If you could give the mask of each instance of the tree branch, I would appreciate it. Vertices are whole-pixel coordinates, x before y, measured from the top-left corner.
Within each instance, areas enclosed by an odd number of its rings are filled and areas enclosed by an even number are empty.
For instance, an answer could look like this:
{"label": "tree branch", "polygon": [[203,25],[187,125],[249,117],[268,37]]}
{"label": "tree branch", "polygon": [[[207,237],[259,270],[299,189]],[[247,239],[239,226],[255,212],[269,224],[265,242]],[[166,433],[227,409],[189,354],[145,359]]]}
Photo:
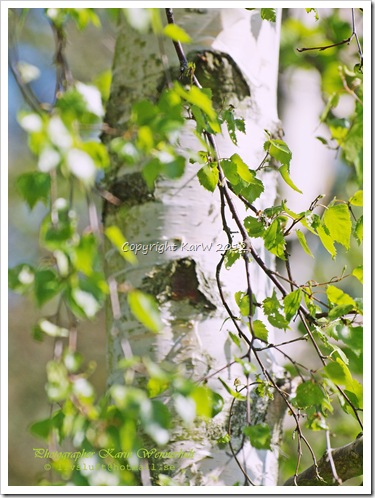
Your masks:
{"label": "tree branch", "polygon": [[[354,441],[342,447],[331,450],[331,456],[335,466],[338,475],[343,482],[353,477],[362,475],[363,471],[363,436],[360,436]],[[310,467],[297,476],[290,477],[284,484],[284,486],[338,486],[339,482],[333,476],[331,463],[326,451],[318,463],[319,473],[323,481],[321,481],[317,478],[314,465]]]}

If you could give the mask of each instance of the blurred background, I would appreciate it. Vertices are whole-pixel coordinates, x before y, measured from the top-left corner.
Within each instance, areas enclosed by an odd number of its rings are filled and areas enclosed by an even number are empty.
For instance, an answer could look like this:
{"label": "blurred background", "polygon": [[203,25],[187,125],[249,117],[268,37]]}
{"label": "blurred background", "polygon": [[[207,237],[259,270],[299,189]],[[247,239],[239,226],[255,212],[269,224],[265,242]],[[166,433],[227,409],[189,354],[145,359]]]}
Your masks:
{"label": "blurred background", "polygon": [[[280,56],[279,111],[285,134],[284,139],[293,153],[290,172],[294,182],[305,194],[300,195],[287,186],[280,189],[280,198],[288,200],[289,207],[296,212],[307,210],[314,199],[321,194],[325,194],[324,204],[328,204],[333,197],[348,199],[355,191],[350,168],[341,162],[338,151],[328,149],[316,136],[330,138],[326,125],[320,124],[320,116],[325,106],[322,94],[326,97],[339,83],[333,73],[339,56],[352,67],[358,58],[354,44],[322,52],[310,52],[306,55],[299,54],[295,48],[331,40],[340,41],[351,35],[351,9],[319,9],[319,20],[315,20],[314,13],[307,14],[305,9],[283,9],[282,37]],[[35,421],[49,416],[50,408],[44,391],[46,362],[53,356],[53,339],[36,342],[31,335],[32,327],[40,315],[33,301],[10,292],[9,304],[9,485],[26,486],[35,485],[43,471],[40,460],[34,458],[33,448],[45,446],[28,432],[28,427]],[[10,70],[9,72],[9,268],[23,262],[38,265],[43,257],[38,245],[38,227],[47,210],[40,202],[31,212],[21,200],[15,187],[17,175],[35,168],[35,161],[28,149],[26,134],[17,123],[17,112],[27,106]],[[10,17],[10,55],[16,49],[18,60],[37,68],[41,74],[29,84],[39,100],[47,103],[52,101],[55,89],[54,46],[53,34],[43,9],[28,9],[27,13],[14,8]],[[116,38],[116,12],[112,9],[98,9],[102,27],[89,26],[81,32],[73,23],[68,23],[66,54],[74,79],[87,83],[98,78],[107,79],[111,68]],[[352,266],[349,257],[358,262],[361,257],[361,249],[354,244],[350,254],[341,251],[334,262],[318,242],[311,241],[311,248],[315,256],[314,261],[304,253],[299,244],[293,244],[291,263],[295,279],[301,283],[309,280],[314,272],[315,279],[327,280],[341,273],[345,265]],[[104,391],[106,380],[106,339],[104,315],[102,311],[94,321],[82,323],[79,330],[78,348],[85,357],[95,361],[97,365],[92,381],[100,396]],[[287,427],[281,461],[281,482],[294,473],[294,460],[284,457],[295,444]],[[332,439],[332,446],[337,447],[355,438],[355,422],[348,415],[342,422],[342,438]],[[333,113],[339,118],[349,115],[354,107],[353,97],[343,95]],[[360,284],[348,278],[340,288],[353,295],[360,295]],[[325,435],[318,432],[314,436],[316,454],[321,455],[325,449]],[[310,466],[310,461],[306,458],[300,467]],[[306,361],[306,351],[302,348],[299,354]],[[361,32],[361,19],[356,28]]]}

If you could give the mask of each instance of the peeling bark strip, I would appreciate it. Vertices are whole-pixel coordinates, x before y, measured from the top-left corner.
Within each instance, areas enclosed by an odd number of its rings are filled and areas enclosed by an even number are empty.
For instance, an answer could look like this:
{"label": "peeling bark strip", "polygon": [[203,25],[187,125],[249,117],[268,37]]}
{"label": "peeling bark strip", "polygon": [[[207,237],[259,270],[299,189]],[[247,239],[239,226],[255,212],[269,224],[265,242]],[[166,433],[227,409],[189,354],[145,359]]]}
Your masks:
{"label": "peeling bark strip", "polygon": [[[360,436],[354,441],[342,447],[332,450],[332,456],[338,476],[344,481],[363,474],[363,436]],[[324,482],[317,478],[314,465],[307,469],[296,477],[296,482],[298,486],[338,486],[339,484],[333,477],[331,465],[326,453],[325,453],[318,463],[319,473]],[[284,486],[295,486],[294,477],[290,477],[284,484]]]}

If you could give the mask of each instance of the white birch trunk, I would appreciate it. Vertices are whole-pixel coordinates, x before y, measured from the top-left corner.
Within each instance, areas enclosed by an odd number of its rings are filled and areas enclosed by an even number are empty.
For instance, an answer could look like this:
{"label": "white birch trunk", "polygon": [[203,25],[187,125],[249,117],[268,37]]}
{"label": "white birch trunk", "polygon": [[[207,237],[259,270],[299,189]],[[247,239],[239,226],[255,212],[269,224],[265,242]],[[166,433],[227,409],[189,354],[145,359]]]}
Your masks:
{"label": "white birch trunk", "polygon": [[[150,356],[157,362],[167,361],[178,364],[187,377],[196,380],[220,368],[242,354],[228,337],[228,330],[235,331],[229,321],[223,322],[227,317],[220,299],[215,278],[216,266],[220,260],[219,245],[227,242],[222,230],[219,195],[217,190],[212,194],[202,189],[194,175],[199,167],[187,163],[185,175],[179,181],[159,180],[152,199],[110,209],[104,220],[106,226],[117,224],[130,242],[149,244],[155,242],[178,242],[179,250],[160,253],[152,249],[147,255],[138,254],[139,265],[131,268],[109,248],[106,254],[107,272],[120,284],[125,281],[138,288],[145,289],[145,275],[148,275],[147,291],[155,293],[162,302],[163,282],[180,277],[176,299],[165,299],[161,306],[164,328],[160,335],[151,334],[133,318],[124,299],[121,303],[121,318],[113,321],[111,309],[108,314],[110,383],[119,379],[116,369],[117,360],[122,359],[128,343],[133,354]],[[189,33],[194,42],[185,51],[214,51],[229,55],[242,74],[240,95],[236,97],[235,90],[220,84],[222,96],[228,93],[228,100],[246,120],[246,135],[238,134],[239,146],[235,147],[225,134],[216,139],[222,159],[236,152],[254,170],[263,158],[264,129],[273,130],[278,126],[276,101],[279,37],[279,24],[261,20],[259,12],[242,9],[175,9],[176,22]],[[239,365],[235,364],[209,380],[208,385],[226,399],[225,409],[208,423],[198,424],[189,430],[189,435],[178,426],[174,427],[169,449],[193,449],[195,458],[173,462],[185,468],[186,473],[176,473],[173,477],[177,482],[203,486],[245,484],[245,477],[229,451],[219,449],[215,440],[227,432],[227,419],[231,398],[218,380],[219,375],[231,388],[236,377],[245,383],[245,378]],[[125,124],[132,102],[141,99],[156,100],[163,73],[158,45],[153,35],[138,34],[123,22],[118,37],[113,72],[113,80],[107,118],[109,125],[115,127]],[[247,441],[237,457],[249,476],[257,485],[277,485],[278,447],[283,411],[278,400],[269,406],[270,412],[262,419],[270,423],[273,436],[272,451],[254,450]],[[238,261],[230,271],[222,270],[222,282],[228,301],[238,316],[233,293],[247,288],[243,261]],[[273,291],[261,269],[253,261],[250,266],[253,291],[259,303]],[[262,179],[267,188],[255,205],[260,209],[272,205],[276,194],[275,175],[267,172]],[[239,434],[246,423],[245,409],[233,418],[232,434]],[[179,66],[172,44],[165,41],[165,48],[170,65]],[[268,353],[261,356],[270,370],[278,370],[274,358]],[[183,138],[182,149],[198,147],[191,135]],[[274,259],[259,246],[256,250],[271,268]],[[239,449],[240,439],[234,438],[233,446]],[[269,341],[273,341],[273,332],[269,326]],[[120,169],[119,175],[125,175],[128,171]],[[188,251],[196,245],[201,249]],[[203,250],[201,244],[212,248]],[[233,223],[228,212],[228,222]]]}

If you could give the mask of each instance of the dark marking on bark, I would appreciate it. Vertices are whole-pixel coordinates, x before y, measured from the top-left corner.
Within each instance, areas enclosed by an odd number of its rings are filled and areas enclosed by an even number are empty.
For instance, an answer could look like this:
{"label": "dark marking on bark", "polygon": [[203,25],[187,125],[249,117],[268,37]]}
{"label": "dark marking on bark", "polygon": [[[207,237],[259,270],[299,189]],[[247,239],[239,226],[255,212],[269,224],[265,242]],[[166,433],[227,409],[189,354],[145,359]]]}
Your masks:
{"label": "dark marking on bark", "polygon": [[251,96],[249,86],[244,77],[241,70],[232,57],[227,54],[221,52],[208,50],[206,51],[194,52],[189,54],[188,59],[192,61],[195,65],[195,74],[203,88],[210,88],[213,93],[212,99],[215,107],[219,109],[226,105],[232,104],[236,106],[237,102]]}
{"label": "dark marking on bark", "polygon": [[161,304],[169,300],[177,302],[187,300],[193,307],[208,311],[215,310],[216,306],[208,300],[199,288],[199,283],[196,270],[196,262],[190,258],[183,258],[169,262],[165,265],[159,265],[150,272],[143,280],[142,289],[154,295]]}
{"label": "dark marking on bark", "polygon": [[110,194],[116,198],[117,202],[113,203],[106,201],[104,202],[103,211],[103,219],[112,210],[117,209],[125,204],[130,207],[143,204],[154,200],[154,190],[150,190],[145,181],[141,172],[134,172],[115,179],[107,188]]}

